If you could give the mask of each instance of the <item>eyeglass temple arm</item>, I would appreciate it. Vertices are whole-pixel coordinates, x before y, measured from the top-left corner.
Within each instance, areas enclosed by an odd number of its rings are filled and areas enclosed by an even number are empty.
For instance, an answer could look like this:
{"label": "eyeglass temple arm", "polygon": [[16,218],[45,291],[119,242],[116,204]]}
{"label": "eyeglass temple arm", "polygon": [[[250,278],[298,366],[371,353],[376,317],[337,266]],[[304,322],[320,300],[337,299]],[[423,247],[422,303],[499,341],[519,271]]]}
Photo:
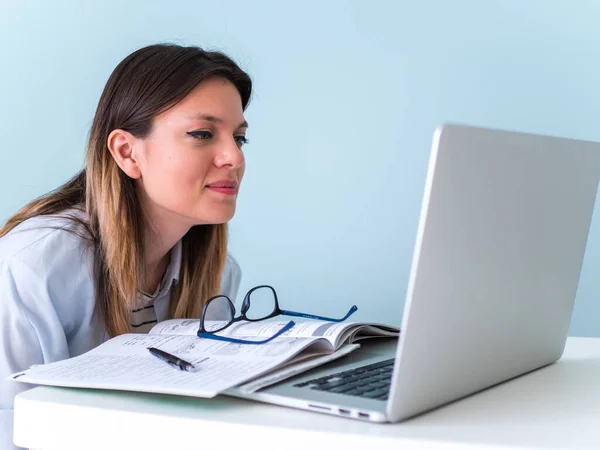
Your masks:
{"label": "eyeglass temple arm", "polygon": [[259,341],[237,339],[229,337],[216,335],[217,334],[206,333],[202,332],[198,333],[198,337],[205,338],[227,342],[242,344],[264,344],[269,342],[273,340],[281,335],[290,329],[295,325],[295,321],[290,321],[274,335],[267,339]]}
{"label": "eyeglass temple arm", "polygon": [[281,310],[281,314],[290,316],[307,318],[312,319],[328,321],[335,322],[341,322],[345,320],[354,313],[358,309],[356,305],[353,305],[344,317],[340,319],[331,318],[323,316],[314,315],[297,312],[285,310]]}

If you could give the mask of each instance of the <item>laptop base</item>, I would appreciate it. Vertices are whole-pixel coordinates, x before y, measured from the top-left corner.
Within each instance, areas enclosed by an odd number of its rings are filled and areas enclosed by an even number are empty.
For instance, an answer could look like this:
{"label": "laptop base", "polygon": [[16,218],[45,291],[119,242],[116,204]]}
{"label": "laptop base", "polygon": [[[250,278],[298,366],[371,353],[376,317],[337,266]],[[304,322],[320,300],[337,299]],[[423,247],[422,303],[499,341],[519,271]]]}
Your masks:
{"label": "laptop base", "polygon": [[315,389],[310,383],[300,388],[296,385],[308,383],[316,378],[326,377],[341,372],[385,361],[395,356],[398,339],[394,338],[388,339],[378,339],[361,344],[361,348],[342,358],[266,388],[250,394],[244,393],[234,388],[227,390],[224,394],[230,396],[258,401],[271,404],[301,409],[354,419],[379,423],[388,421],[385,412],[388,401],[358,397],[341,393],[334,393]]}

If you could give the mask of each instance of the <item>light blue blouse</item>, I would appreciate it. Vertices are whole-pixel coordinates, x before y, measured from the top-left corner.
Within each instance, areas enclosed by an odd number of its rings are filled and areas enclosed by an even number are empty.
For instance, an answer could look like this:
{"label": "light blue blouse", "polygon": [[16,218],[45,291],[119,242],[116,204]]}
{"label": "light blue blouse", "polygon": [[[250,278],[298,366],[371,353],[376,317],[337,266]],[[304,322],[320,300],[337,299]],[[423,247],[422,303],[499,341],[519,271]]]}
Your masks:
{"label": "light blue blouse", "polygon": [[[52,362],[79,355],[97,346],[109,338],[106,330],[96,310],[93,279],[93,254],[88,242],[81,234],[85,233],[82,227],[63,217],[41,216],[27,220],[0,239],[0,450],[15,448],[12,443],[13,405],[14,395],[32,386],[7,380],[9,375],[34,365]],[[170,295],[174,283],[178,280],[181,264],[181,241],[171,250],[171,262],[157,291],[151,295],[141,294],[142,307],[130,313],[133,332],[146,332],[154,323],[168,318]],[[222,292],[235,300],[241,279],[241,271],[234,258],[229,254],[222,280]],[[69,211],[78,215],[82,217],[81,213]]]}

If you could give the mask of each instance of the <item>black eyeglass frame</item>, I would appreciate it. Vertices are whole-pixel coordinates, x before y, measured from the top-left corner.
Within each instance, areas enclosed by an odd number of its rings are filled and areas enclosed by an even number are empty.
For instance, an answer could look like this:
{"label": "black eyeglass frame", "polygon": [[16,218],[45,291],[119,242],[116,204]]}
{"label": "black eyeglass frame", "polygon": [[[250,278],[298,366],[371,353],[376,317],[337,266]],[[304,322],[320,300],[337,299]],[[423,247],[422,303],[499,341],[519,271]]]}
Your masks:
{"label": "black eyeglass frame", "polygon": [[[269,285],[258,285],[249,290],[245,296],[240,309],[240,315],[235,317],[236,310],[234,305],[230,298],[225,295],[218,295],[208,299],[203,308],[201,313],[198,332],[197,333],[198,337],[214,339],[230,342],[252,344],[261,344],[266,343],[274,339],[293,327],[295,323],[291,321],[273,336],[265,340],[257,341],[242,340],[214,334],[222,331],[234,323],[244,320],[250,322],[256,322],[266,320],[281,315],[306,318],[334,322],[341,322],[345,320],[358,309],[356,305],[352,306],[344,317],[339,319],[280,309],[277,293],[273,287]],[[221,298],[225,298],[230,309],[230,316],[233,318],[220,328],[208,331],[204,325],[209,303]],[[247,313],[251,305],[250,299],[253,292],[264,288],[268,289],[272,292],[274,301],[274,310],[269,314],[260,318],[248,318]]]}

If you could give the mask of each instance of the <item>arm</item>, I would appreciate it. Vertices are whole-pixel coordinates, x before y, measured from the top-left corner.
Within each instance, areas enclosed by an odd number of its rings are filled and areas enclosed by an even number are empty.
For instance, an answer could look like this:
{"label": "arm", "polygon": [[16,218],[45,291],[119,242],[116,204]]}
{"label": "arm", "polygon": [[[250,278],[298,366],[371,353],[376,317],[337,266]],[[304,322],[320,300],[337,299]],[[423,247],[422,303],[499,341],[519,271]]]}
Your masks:
{"label": "arm", "polygon": [[26,384],[14,382],[6,379],[10,374],[27,368],[33,364],[40,364],[69,357],[63,328],[49,298],[48,288],[39,275],[20,261],[14,259],[9,262],[0,261],[0,450],[6,450],[15,448],[12,443],[13,403],[15,395],[30,387]]}

